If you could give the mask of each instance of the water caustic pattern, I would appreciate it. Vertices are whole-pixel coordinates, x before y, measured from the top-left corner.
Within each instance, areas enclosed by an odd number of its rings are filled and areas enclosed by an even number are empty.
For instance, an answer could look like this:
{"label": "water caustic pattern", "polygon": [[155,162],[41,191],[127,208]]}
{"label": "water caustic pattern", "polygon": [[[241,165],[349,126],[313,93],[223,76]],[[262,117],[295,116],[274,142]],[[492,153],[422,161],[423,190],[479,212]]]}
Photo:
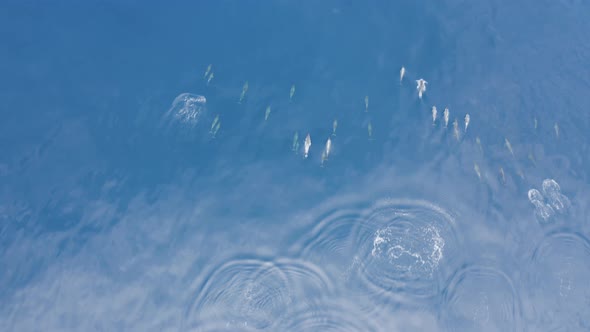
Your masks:
{"label": "water caustic pattern", "polygon": [[312,264],[296,260],[289,260],[231,259],[204,276],[203,282],[198,288],[198,293],[195,300],[190,305],[184,318],[183,328],[197,328],[208,322],[224,322],[226,327],[237,328],[271,329],[284,319],[290,308],[303,302],[310,302],[319,294],[329,293],[332,285],[321,270]]}
{"label": "water caustic pattern", "polygon": [[334,273],[342,277],[347,289],[367,295],[379,303],[392,302],[402,305],[410,305],[437,295],[440,289],[445,269],[440,269],[441,265],[450,264],[448,259],[455,254],[459,245],[455,232],[455,223],[453,217],[443,209],[431,203],[423,201],[386,199],[378,202],[369,208],[360,211],[344,210],[340,213],[332,213],[299,242],[301,257],[312,260],[317,259]]}
{"label": "water caustic pattern", "polygon": [[527,317],[538,329],[551,330],[566,326],[568,331],[580,331],[590,329],[590,284],[587,279],[590,274],[590,241],[581,234],[565,229],[560,229],[546,235],[531,255],[527,270],[525,281],[530,292]]}
{"label": "water caustic pattern", "polygon": [[557,213],[565,213],[567,209],[571,206],[569,199],[561,193],[561,189],[558,183],[552,179],[545,179],[542,184],[543,195],[539,190],[533,188],[528,191],[528,196],[529,200],[534,206],[536,215],[541,223],[546,223],[551,217]]}
{"label": "water caustic pattern", "polygon": [[509,277],[501,271],[490,267],[474,265],[466,265],[457,271],[443,293],[442,321],[446,331],[520,331],[522,312],[520,300],[516,291]]}

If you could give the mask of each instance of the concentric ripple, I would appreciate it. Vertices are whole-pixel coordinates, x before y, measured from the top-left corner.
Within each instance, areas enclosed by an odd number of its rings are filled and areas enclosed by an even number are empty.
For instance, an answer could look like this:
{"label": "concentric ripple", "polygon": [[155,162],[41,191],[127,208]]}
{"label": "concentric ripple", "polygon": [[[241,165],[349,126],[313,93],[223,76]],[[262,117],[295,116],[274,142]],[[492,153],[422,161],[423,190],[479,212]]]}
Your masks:
{"label": "concentric ripple", "polygon": [[339,208],[319,216],[318,221],[314,223],[314,228],[305,233],[291,249],[295,254],[304,259],[312,261],[320,265],[329,272],[341,276],[345,273],[346,268],[350,265],[351,259],[356,253],[355,245],[351,236],[355,226],[361,221],[363,211],[365,207],[353,206],[348,206]]}
{"label": "concentric ripple", "polygon": [[350,332],[365,331],[370,332],[379,330],[376,324],[366,315],[359,312],[362,310],[355,305],[343,300],[332,303],[322,303],[315,307],[304,307],[290,315],[288,319],[282,324],[278,330],[283,331],[307,331],[312,332],[337,331],[341,332],[352,331]]}
{"label": "concentric ripple", "polygon": [[565,230],[560,230],[548,234],[534,251],[531,257],[528,269],[527,287],[530,287],[531,301],[535,315],[534,319],[539,326],[548,327],[556,327],[568,325],[574,330],[578,330],[583,326],[590,327],[590,283],[588,279],[590,272],[590,241],[581,234]]}
{"label": "concentric ripple", "polygon": [[427,201],[409,200],[385,199],[364,210],[344,209],[339,212],[332,212],[300,241],[302,258],[318,261],[330,270],[339,269],[339,274],[345,276],[344,281],[347,290],[358,291],[373,298],[405,304],[415,301],[433,297],[438,293],[451,258],[455,256],[459,243],[455,231],[455,223],[453,217],[443,209]]}
{"label": "concentric ripple", "polygon": [[443,323],[446,331],[518,331],[521,323],[522,311],[519,297],[509,277],[501,271],[488,267],[469,265],[458,270],[443,293]]}
{"label": "concentric ripple", "polygon": [[188,308],[183,323],[183,328],[195,328],[211,322],[223,322],[227,328],[242,328],[265,329],[272,328],[282,319],[294,302],[300,303],[305,300],[311,302],[315,298],[319,298],[324,294],[329,293],[332,287],[329,280],[318,267],[302,261],[284,259],[278,260],[242,259],[232,259],[205,275],[203,282],[198,287],[198,295]]}
{"label": "concentric ripple", "polygon": [[457,254],[458,240],[455,233],[453,217],[443,209],[429,202],[418,201],[385,200],[376,204],[356,228],[354,235],[358,252],[359,266],[357,276],[367,291],[374,296],[385,296],[401,303],[407,303],[412,300],[431,298],[439,293],[445,270],[442,265],[447,264],[446,268],[450,267],[450,258]]}
{"label": "concentric ripple", "polygon": [[252,327],[244,326],[233,326],[227,322],[215,321],[207,321],[209,322],[204,322],[193,328],[184,331],[197,332],[246,332],[257,331],[258,329]]}

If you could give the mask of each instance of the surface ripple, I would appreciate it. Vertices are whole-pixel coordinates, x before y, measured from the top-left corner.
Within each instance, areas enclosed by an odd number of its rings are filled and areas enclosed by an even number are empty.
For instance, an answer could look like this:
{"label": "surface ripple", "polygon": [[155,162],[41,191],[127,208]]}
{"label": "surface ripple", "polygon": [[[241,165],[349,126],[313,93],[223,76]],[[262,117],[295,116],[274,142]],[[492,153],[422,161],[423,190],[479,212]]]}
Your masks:
{"label": "surface ripple", "polygon": [[360,308],[353,304],[343,300],[340,301],[324,302],[320,305],[312,308],[308,307],[295,311],[278,330],[285,331],[340,331],[344,332],[349,331],[380,331],[374,320],[367,315],[359,314]]}
{"label": "surface ripple", "polygon": [[446,331],[519,331],[522,316],[522,312],[520,299],[510,278],[503,272],[494,268],[475,265],[465,265],[453,276],[443,293],[443,301],[442,320]]}
{"label": "surface ripple", "polygon": [[439,293],[441,284],[451,267],[451,258],[455,256],[460,242],[456,236],[454,219],[447,211],[429,201],[405,199],[381,199],[370,207],[359,209],[351,209],[350,205],[321,216],[321,220],[295,245],[302,258],[317,262],[333,275],[340,276],[346,291],[354,291],[368,296],[379,303],[391,302],[403,305],[432,298]]}
{"label": "surface ripple", "polygon": [[197,288],[198,294],[188,307],[182,324],[184,329],[196,328],[212,322],[222,322],[219,326],[234,328],[272,329],[283,318],[295,303],[310,303],[331,291],[332,286],[326,275],[315,265],[295,259],[232,258],[206,273]]}
{"label": "surface ripple", "polygon": [[532,253],[529,263],[526,283],[531,295],[532,319],[536,325],[545,329],[566,326],[573,330],[578,330],[590,327],[590,285],[588,281],[588,275],[590,275],[590,241],[584,235],[565,229],[560,229],[547,234]]}

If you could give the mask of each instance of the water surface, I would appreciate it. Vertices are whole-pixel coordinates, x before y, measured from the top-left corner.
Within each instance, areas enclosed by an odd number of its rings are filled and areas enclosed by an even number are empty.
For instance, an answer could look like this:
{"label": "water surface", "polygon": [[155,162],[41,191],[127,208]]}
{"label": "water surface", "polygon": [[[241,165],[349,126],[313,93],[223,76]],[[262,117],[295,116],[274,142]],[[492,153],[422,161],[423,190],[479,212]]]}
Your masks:
{"label": "water surface", "polygon": [[[10,1],[1,5],[0,24],[6,51],[0,57],[0,148],[0,329],[4,331],[241,331],[581,331],[590,329],[590,229],[587,216],[590,124],[588,13],[590,6],[582,1],[467,2],[452,0],[438,3],[407,1],[365,3],[280,1],[152,4],[132,1],[42,4]],[[422,98],[417,97],[416,79],[429,82]],[[304,139],[309,133],[312,144],[304,158]],[[332,147],[326,159],[321,154],[329,137]],[[449,123],[445,126],[443,110],[449,107]],[[431,106],[437,106],[437,117],[432,120]]]}

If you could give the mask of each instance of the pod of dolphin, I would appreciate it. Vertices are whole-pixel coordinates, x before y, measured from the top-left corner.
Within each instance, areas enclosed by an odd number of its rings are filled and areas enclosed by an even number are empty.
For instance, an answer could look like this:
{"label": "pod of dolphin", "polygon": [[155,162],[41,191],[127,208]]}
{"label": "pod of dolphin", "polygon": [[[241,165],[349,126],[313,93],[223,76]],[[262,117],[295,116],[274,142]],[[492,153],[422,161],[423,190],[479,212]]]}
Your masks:
{"label": "pod of dolphin", "polygon": [[[305,133],[303,145],[300,145],[299,138],[300,140],[299,132],[295,132],[293,138],[292,148],[291,150],[297,154],[301,153],[305,160],[311,155],[313,141],[310,133]],[[462,133],[466,134],[471,121],[471,117],[468,113],[463,116],[463,122],[462,129],[460,129],[459,119],[455,118],[452,123],[453,137],[460,142]],[[321,159],[320,166],[323,167],[329,156],[333,145],[332,139],[328,137],[323,146],[321,153]],[[425,79],[420,78],[415,81],[418,98],[421,100],[426,91],[428,83]],[[206,69],[203,78],[208,86],[214,78],[213,65],[209,64]],[[448,128],[451,114],[449,107],[447,105],[442,112],[442,122],[445,129]],[[243,103],[248,92],[249,86],[248,81],[245,81],[238,99],[238,103]],[[220,127],[220,121],[219,116],[216,116],[211,127],[211,136],[215,137]],[[432,125],[435,126],[438,120],[439,113],[437,107],[433,104],[431,111]],[[515,158],[514,150],[508,138],[504,138],[505,147],[512,157]],[[498,168],[498,176],[502,184],[506,184],[506,175],[503,167]],[[367,124],[367,133],[369,141],[373,139],[373,126],[370,119]],[[402,66],[400,70],[399,79],[400,85],[403,84],[406,72],[406,68]],[[294,83],[289,90],[289,102],[293,102],[296,90]],[[271,105],[268,105],[264,114],[264,121],[267,122],[271,114]],[[481,180],[482,176],[479,165],[474,162],[474,170],[478,178]],[[339,120],[335,119],[332,126],[333,130],[330,136],[335,137]],[[558,139],[560,134],[559,124],[555,123],[553,128],[556,139]],[[364,98],[365,112],[369,112],[369,97],[367,94]],[[475,140],[480,152],[484,152],[478,135]],[[533,154],[529,152],[528,159],[535,165],[536,163]],[[518,168],[516,172],[518,176],[524,179],[524,173]],[[533,120],[535,131],[538,126],[538,121],[536,117]]]}
{"label": "pod of dolphin", "polygon": [[[481,327],[491,323],[505,324],[499,330],[515,330],[522,316],[520,300],[512,281],[513,277],[494,267],[474,263],[462,264],[448,280],[440,267],[444,252],[446,259],[453,259],[461,249],[456,231],[454,218],[442,208],[427,201],[382,200],[365,209],[333,209],[310,224],[310,229],[288,249],[296,258],[274,260],[269,258],[235,257],[205,273],[197,297],[190,304],[184,316],[183,327],[197,326],[208,320],[223,320],[226,328],[251,327],[258,329],[270,329],[285,323],[289,329],[313,329],[323,327],[340,327],[347,323],[347,314],[317,317],[319,311],[310,311],[317,316],[280,320],[286,317],[287,308],[303,300],[296,298],[302,294],[319,294],[325,289],[333,290],[329,275],[330,270],[321,268],[324,263],[342,274],[342,283],[353,294],[363,294],[376,303],[402,303],[411,305],[442,295],[441,323],[451,328],[458,319]],[[552,270],[553,266],[566,267],[550,277],[559,279],[559,293],[566,303],[577,297],[570,296],[570,285],[581,284],[573,270],[568,270],[560,255],[554,255],[551,249],[564,247],[573,264],[587,260],[590,244],[584,237],[560,231],[551,233],[534,251],[529,268],[524,275],[532,281],[539,280],[537,274]],[[533,188],[528,191],[528,197],[538,221],[544,225],[555,215],[566,213],[572,204],[554,179],[544,179],[541,190]],[[451,109],[446,105],[441,113],[434,104],[427,124],[437,125],[447,131],[452,123],[452,139],[462,143],[471,136],[467,134],[471,121],[470,113],[451,119]],[[199,117],[199,106],[206,102],[205,97],[183,94],[174,101],[181,108],[173,113],[189,123],[194,123]],[[295,131],[291,150],[306,161],[313,154],[311,133]],[[337,134],[338,119],[334,119],[321,153],[321,168],[329,160]],[[421,100],[427,90],[428,82],[421,78],[416,80],[417,97]],[[220,115],[216,115],[210,127],[209,135],[215,139],[221,125]],[[510,141],[505,136],[502,149],[516,161],[517,156]],[[248,100],[249,84],[246,80],[236,101],[240,104]],[[484,170],[474,161],[472,169],[480,181],[486,180]],[[502,166],[498,168],[498,177],[500,184],[506,184],[507,174]],[[213,67],[209,65],[203,77],[209,85],[213,77]],[[482,155],[484,150],[479,136],[474,136],[474,144]],[[264,123],[270,119],[272,108],[269,104],[264,111]],[[373,124],[369,120],[366,125],[369,141],[373,136]],[[294,102],[296,87],[291,85],[288,102]],[[369,95],[364,95],[364,113],[369,112]],[[404,66],[400,70],[399,83],[403,84],[406,70]],[[363,321],[355,330],[366,330],[370,323]],[[524,173],[516,167],[515,172],[524,180]],[[556,122],[553,129],[559,139],[559,127]],[[535,165],[534,156],[529,152],[528,158]],[[548,268],[540,271],[534,268],[538,265]],[[494,286],[482,290],[481,284]],[[304,279],[314,281],[310,283],[299,283]],[[329,321],[328,317],[337,317],[337,321]],[[554,307],[548,306],[544,312],[549,312]],[[534,126],[537,130],[538,122],[535,117]],[[337,312],[346,312],[336,306]],[[296,308],[295,315],[299,315],[300,309]],[[301,293],[291,291],[303,289]]]}
{"label": "pod of dolphin", "polygon": [[[297,154],[301,153],[304,159],[308,159],[312,151],[312,138],[309,132],[300,137],[299,132],[297,130],[293,136],[292,146],[291,150]],[[323,167],[328,160],[333,147],[333,142],[332,138],[336,137],[338,123],[338,119],[333,119],[332,132],[328,137],[323,146],[321,153],[320,166]],[[471,122],[471,116],[467,112],[463,117],[463,125],[460,126],[458,118],[454,118],[452,125],[452,133],[456,141],[461,141],[461,136],[466,134]],[[529,193],[529,199],[536,209],[536,215],[545,221],[551,214],[550,207],[546,207],[540,203],[539,194],[532,189]],[[421,100],[426,92],[428,83],[424,78],[415,79],[416,84],[417,96]],[[214,78],[213,64],[209,64],[206,69],[203,76],[207,86],[209,86]],[[442,126],[446,129],[448,128],[451,116],[451,112],[448,106],[445,106],[442,115]],[[215,138],[220,128],[221,122],[217,114],[211,125],[210,136]],[[245,81],[238,99],[238,103],[241,104],[245,101],[249,88],[249,82]],[[434,104],[431,109],[431,117],[432,125],[435,126],[439,120],[439,111]],[[508,153],[514,158],[516,158],[515,152],[509,139],[504,137],[504,145]],[[497,175],[501,184],[506,185],[506,173],[503,167],[499,167]],[[482,170],[475,161],[472,166],[476,176],[481,181],[483,177]],[[367,135],[369,140],[373,140],[373,126],[370,119],[367,124]],[[399,73],[399,84],[401,85],[405,82],[406,68],[402,66]],[[296,91],[294,83],[290,88],[289,95],[289,103],[293,102]],[[554,122],[553,129],[555,138],[559,139],[560,133],[560,129],[558,124]],[[271,114],[271,104],[265,108],[264,121],[268,121]],[[479,136],[475,136],[475,142],[480,152],[483,153],[483,148]],[[364,98],[365,113],[369,113],[369,97],[367,94]],[[516,168],[516,173],[520,178],[524,179],[524,173],[520,168]],[[528,158],[534,166],[536,162],[533,154],[529,152]],[[532,120],[535,131],[538,126],[538,121],[536,117]],[[303,145],[299,144],[302,137],[303,139]]]}

